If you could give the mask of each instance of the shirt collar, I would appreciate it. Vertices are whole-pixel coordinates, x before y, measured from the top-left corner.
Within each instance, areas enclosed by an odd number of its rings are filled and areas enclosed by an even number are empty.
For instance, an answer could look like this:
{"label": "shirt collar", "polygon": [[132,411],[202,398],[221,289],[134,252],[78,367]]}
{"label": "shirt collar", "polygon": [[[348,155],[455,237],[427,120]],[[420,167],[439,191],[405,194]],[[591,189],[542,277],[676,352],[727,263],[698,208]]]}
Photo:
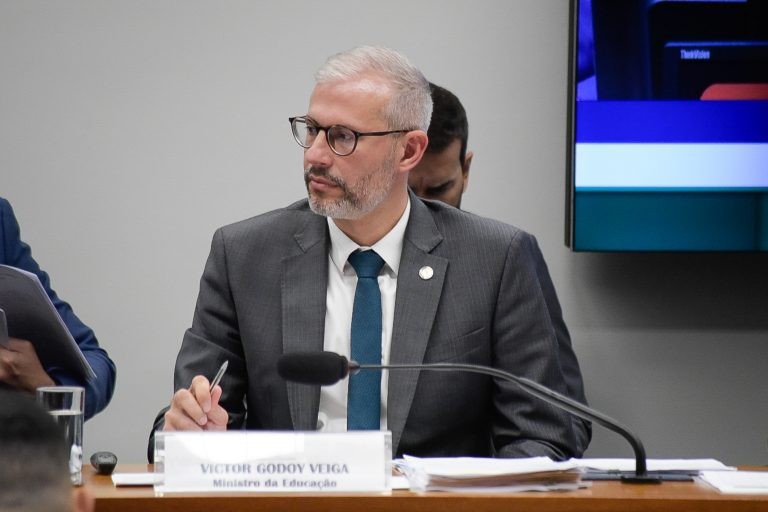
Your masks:
{"label": "shirt collar", "polygon": [[359,249],[373,249],[380,255],[391,272],[397,278],[401,256],[405,232],[409,218],[411,205],[409,197],[405,210],[395,226],[382,238],[371,247],[360,246],[343,233],[331,218],[327,217],[331,242],[330,256],[332,261],[340,273],[345,273],[345,269],[350,272],[354,272],[347,261],[350,254]]}

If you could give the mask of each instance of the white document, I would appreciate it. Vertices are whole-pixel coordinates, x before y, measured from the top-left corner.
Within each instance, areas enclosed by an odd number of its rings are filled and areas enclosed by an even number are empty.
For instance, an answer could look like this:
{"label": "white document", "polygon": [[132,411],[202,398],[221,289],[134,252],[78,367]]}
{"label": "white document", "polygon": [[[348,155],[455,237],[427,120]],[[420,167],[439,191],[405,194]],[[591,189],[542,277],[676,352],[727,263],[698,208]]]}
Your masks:
{"label": "white document", "polygon": [[154,473],[142,472],[138,473],[116,473],[112,474],[112,480],[115,486],[152,486],[161,481],[162,475]]}
{"label": "white document", "polygon": [[407,490],[411,487],[406,477],[402,475],[393,475],[390,481],[392,490]]}
{"label": "white document", "polygon": [[722,493],[737,494],[768,494],[768,472],[752,471],[702,471],[699,478],[706,483],[714,487]]}
{"label": "white document", "polygon": [[556,462],[546,457],[510,459],[459,457],[453,458],[418,458],[405,455],[405,458],[392,462],[407,476],[411,489],[416,491],[491,492],[545,491],[556,490],[574,490],[580,488],[582,471],[575,460]]}
{"label": "white document", "polygon": [[[647,459],[646,463],[648,471],[670,471],[693,472],[708,470],[735,470],[736,468],[731,466],[727,466],[718,460],[709,458],[703,459]],[[634,471],[636,467],[636,461],[632,458],[586,458],[584,459],[573,459],[582,467],[589,469],[608,471]]]}
{"label": "white document", "polygon": [[433,476],[459,477],[495,476],[499,475],[522,474],[573,469],[578,467],[578,460],[574,459],[563,462],[556,462],[546,457],[518,458],[479,458],[471,457],[421,458],[405,455],[404,460],[408,466],[416,467]]}

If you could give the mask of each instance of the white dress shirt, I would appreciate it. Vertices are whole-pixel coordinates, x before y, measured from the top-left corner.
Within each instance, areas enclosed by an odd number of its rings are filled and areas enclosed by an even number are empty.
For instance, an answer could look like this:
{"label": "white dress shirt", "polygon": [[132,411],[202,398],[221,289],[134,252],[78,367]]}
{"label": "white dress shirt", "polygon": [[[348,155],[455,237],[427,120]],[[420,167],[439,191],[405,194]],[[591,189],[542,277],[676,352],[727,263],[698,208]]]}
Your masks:
{"label": "white dress shirt", "polygon": [[[380,240],[371,247],[361,247],[344,234],[329,217],[328,219],[331,242],[329,261],[324,340],[324,350],[335,352],[349,358],[351,351],[351,323],[357,278],[355,271],[347,260],[350,254],[359,249],[374,249],[386,263],[378,277],[382,309],[382,364],[388,364],[390,351],[398,273],[405,231],[410,213],[410,199],[397,225]],[[348,378],[334,385],[321,387],[318,422],[317,429],[326,432],[342,432],[347,430],[347,412]],[[388,372],[382,371],[381,386],[381,429],[386,430]]]}

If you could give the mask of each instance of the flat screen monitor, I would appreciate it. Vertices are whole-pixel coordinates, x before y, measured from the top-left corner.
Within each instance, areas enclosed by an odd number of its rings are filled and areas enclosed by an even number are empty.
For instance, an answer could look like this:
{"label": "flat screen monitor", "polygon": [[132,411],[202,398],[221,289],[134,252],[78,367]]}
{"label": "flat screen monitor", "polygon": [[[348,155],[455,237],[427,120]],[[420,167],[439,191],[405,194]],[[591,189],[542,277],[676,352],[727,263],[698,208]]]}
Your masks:
{"label": "flat screen monitor", "polygon": [[768,251],[768,0],[571,0],[566,222],[566,244],[575,251]]}

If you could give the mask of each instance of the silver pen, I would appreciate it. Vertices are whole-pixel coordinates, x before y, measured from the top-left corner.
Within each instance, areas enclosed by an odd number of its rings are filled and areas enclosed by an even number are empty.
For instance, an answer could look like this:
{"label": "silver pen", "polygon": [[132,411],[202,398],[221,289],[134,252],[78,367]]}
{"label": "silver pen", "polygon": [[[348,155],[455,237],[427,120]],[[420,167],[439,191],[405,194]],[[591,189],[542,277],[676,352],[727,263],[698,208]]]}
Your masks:
{"label": "silver pen", "polygon": [[212,380],[210,386],[210,391],[213,391],[214,387],[219,384],[228,366],[228,360],[225,360]]}

